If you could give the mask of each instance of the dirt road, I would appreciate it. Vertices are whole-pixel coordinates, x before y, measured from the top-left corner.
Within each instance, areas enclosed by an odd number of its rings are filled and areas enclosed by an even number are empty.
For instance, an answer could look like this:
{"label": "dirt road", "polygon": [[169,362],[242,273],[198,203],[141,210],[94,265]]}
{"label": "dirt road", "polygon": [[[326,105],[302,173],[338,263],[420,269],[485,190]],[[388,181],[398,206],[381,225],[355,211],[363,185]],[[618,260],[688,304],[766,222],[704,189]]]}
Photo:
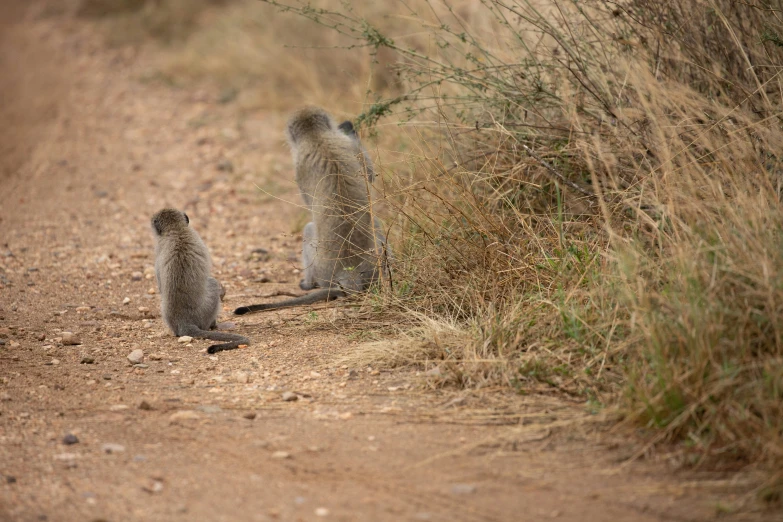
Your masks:
{"label": "dirt road", "polygon": [[[240,120],[231,104],[220,104],[218,93],[177,88],[146,80],[152,50],[107,49],[93,26],[61,14],[46,13],[3,25],[0,79],[3,153],[0,192],[0,520],[27,521],[263,521],[267,520],[442,521],[641,521],[730,519],[765,520],[771,515],[763,512],[725,513],[752,483],[746,475],[671,472],[662,461],[622,463],[638,447],[618,435],[603,434],[585,415],[583,404],[545,396],[520,397],[503,391],[475,393],[429,390],[416,372],[341,367],[333,359],[362,341],[368,331],[382,331],[382,321],[353,315],[339,306],[232,318],[227,310],[278,291],[297,292],[298,206],[288,155],[282,139],[283,115],[267,113]],[[157,311],[149,217],[164,205],[185,209],[212,252],[216,275],[227,288],[225,320],[256,341],[250,348],[208,356],[206,340],[181,345],[164,327]],[[144,350],[144,360],[134,368],[125,357],[135,348]],[[80,344],[67,345],[66,331],[75,333]],[[283,392],[296,392],[298,401],[282,401]]]}

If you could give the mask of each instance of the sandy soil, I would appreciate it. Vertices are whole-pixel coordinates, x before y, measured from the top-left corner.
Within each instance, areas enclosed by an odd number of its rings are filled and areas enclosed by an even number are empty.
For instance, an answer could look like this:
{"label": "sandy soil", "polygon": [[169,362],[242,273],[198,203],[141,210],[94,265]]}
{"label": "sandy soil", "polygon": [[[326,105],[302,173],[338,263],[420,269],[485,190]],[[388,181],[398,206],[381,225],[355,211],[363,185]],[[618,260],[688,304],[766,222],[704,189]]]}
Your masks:
{"label": "sandy soil", "polygon": [[[673,472],[663,460],[626,462],[639,443],[590,421],[583,404],[537,394],[521,397],[502,391],[474,393],[430,389],[416,372],[342,367],[332,361],[374,331],[383,332],[383,320],[359,316],[339,306],[232,318],[229,309],[280,291],[297,293],[298,226],[302,218],[282,133],[284,114],[262,113],[240,119],[231,104],[219,104],[219,93],[175,88],[147,79],[153,50],[107,49],[93,26],[60,13],[27,14],[9,8],[0,29],[0,143],[0,521],[248,520],[617,521],[710,520],[771,520],[780,515],[756,510],[726,511],[754,486],[752,476],[713,472]],[[225,320],[256,341],[250,348],[208,356],[206,340],[180,345],[161,322],[154,286],[150,216],[165,205],[185,209],[212,252],[216,275],[227,288]],[[145,351],[142,366],[133,367],[125,357],[136,347]],[[65,345],[65,332],[74,332],[81,344]],[[286,391],[298,393],[296,402],[281,400]],[[63,443],[69,433],[78,443]]]}

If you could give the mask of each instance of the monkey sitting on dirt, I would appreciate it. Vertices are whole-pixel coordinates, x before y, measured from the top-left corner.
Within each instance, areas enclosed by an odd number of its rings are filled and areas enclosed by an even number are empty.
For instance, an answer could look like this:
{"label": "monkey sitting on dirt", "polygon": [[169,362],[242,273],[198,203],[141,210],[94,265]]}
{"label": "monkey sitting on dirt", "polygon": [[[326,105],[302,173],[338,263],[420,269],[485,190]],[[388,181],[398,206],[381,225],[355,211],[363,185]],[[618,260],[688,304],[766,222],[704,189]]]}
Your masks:
{"label": "monkey sitting on dirt", "polygon": [[306,295],[275,303],[250,305],[237,308],[234,313],[240,315],[251,312],[312,304],[367,290],[371,284],[379,280],[379,272],[388,273],[387,260],[390,256],[380,221],[370,214],[369,185],[374,176],[373,166],[351,123],[347,121],[338,126],[322,108],[306,107],[293,114],[287,125],[287,137],[292,150],[297,182],[303,201],[312,214],[312,220],[304,227],[302,257],[304,277],[299,286],[304,290],[319,289]]}
{"label": "monkey sitting on dirt", "polygon": [[225,289],[216,279],[210,276],[211,260],[208,249],[199,236],[189,225],[189,218],[185,213],[174,209],[162,209],[152,217],[151,224],[156,238],[155,259],[155,270],[161,301],[161,312],[164,321],[176,336],[186,336],[228,342],[211,346],[207,349],[210,354],[250,344],[250,340],[244,336],[208,330],[215,327]]}

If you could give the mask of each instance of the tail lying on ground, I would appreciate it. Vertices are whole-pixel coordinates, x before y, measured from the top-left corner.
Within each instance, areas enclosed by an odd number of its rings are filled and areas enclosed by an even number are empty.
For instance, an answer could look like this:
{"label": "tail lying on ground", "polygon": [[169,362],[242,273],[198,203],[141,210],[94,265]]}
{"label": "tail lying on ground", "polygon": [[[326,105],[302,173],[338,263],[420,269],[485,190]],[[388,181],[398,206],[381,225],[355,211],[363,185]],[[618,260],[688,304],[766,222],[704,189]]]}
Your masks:
{"label": "tail lying on ground", "polygon": [[347,296],[343,290],[332,288],[324,288],[312,292],[302,296],[274,303],[260,304],[256,304],[237,308],[234,312],[235,315],[242,315],[253,312],[271,310],[312,304],[324,301],[329,301],[337,298]]}
{"label": "tail lying on ground", "polygon": [[249,345],[250,341],[248,338],[240,335],[213,331],[202,330],[194,325],[188,325],[183,330],[183,335],[187,335],[191,337],[220,341],[229,341],[225,343],[212,345],[206,350],[210,355],[221,351],[237,349],[241,345]]}

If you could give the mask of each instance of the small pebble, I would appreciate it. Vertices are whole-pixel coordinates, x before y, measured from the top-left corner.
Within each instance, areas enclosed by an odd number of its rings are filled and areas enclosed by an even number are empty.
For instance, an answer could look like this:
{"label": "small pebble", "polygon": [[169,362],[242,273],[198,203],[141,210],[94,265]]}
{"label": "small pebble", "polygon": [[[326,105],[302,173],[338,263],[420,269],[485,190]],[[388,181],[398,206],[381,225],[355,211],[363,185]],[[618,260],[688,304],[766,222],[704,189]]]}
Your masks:
{"label": "small pebble", "polygon": [[142,360],[144,355],[142,350],[140,349],[134,349],[127,357],[128,361],[132,364],[137,364],[141,363]]}
{"label": "small pebble", "polygon": [[95,361],[93,357],[86,356],[82,358],[80,362],[82,364],[94,364]]}
{"label": "small pebble", "polygon": [[122,445],[114,443],[105,443],[101,445],[101,450],[106,453],[109,454],[117,453],[121,453],[125,451],[125,447]]}
{"label": "small pebble", "polygon": [[75,453],[63,453],[54,455],[54,460],[66,461],[74,460],[81,457],[80,456],[80,455]]}
{"label": "small pebble", "polygon": [[151,405],[145,400],[143,400],[138,404],[138,409],[148,411],[153,409]]}
{"label": "small pebble", "polygon": [[271,458],[276,459],[287,459],[291,458],[291,456],[288,452],[282,451],[274,451],[276,452],[272,453]]}
{"label": "small pebble", "polygon": [[142,490],[148,493],[152,494],[156,494],[162,492],[164,487],[162,481],[158,480],[152,480],[150,484],[142,486]]}
{"label": "small pebble", "polygon": [[329,515],[329,511],[328,509],[323,507],[318,507],[314,512],[316,516],[321,517],[325,517]]}
{"label": "small pebble", "polygon": [[41,333],[37,335],[36,339],[39,341],[44,341],[46,337],[46,335],[45,333]]}
{"label": "small pebble", "polygon": [[142,280],[143,276],[142,272],[136,271],[131,274],[131,280],[134,281],[138,281]]}
{"label": "small pebble", "polygon": [[192,410],[183,410],[173,413],[169,418],[171,422],[176,422],[182,420],[196,420],[200,418],[200,415],[196,412]]}
{"label": "small pebble", "polygon": [[258,415],[254,412],[248,412],[244,414],[243,413],[243,418],[250,420],[254,420],[257,416]]}
{"label": "small pebble", "polygon": [[13,484],[17,482],[17,481],[16,477],[8,475],[6,477],[5,475],[6,482],[9,484]]}
{"label": "small pebble", "polygon": [[149,312],[150,310],[149,308],[144,306],[141,306],[137,308],[139,312],[145,314]]}
{"label": "small pebble", "polygon": [[113,412],[128,410],[128,406],[123,404],[117,404],[115,405],[110,406],[109,410]]}
{"label": "small pebble", "polygon": [[178,338],[178,342],[183,344],[192,342],[193,340],[194,339],[190,336],[183,336]]}
{"label": "small pebble", "polygon": [[297,401],[299,397],[298,396],[297,394],[289,391],[282,393],[282,400],[287,402],[296,401]]}
{"label": "small pebble", "polygon": [[128,297],[125,297],[122,302],[123,305],[126,305],[130,303],[131,301],[132,300]]}
{"label": "small pebble", "polygon": [[459,495],[470,494],[474,493],[477,489],[475,485],[469,484],[453,484],[450,490],[452,494]]}
{"label": "small pebble", "polygon": [[222,171],[229,172],[233,172],[234,169],[231,161],[225,158],[222,159],[217,162],[217,170]]}
{"label": "small pebble", "polygon": [[65,445],[71,445],[79,443],[79,439],[74,435],[69,433],[63,437],[62,442]]}
{"label": "small pebble", "polygon": [[234,378],[235,382],[243,384],[247,384],[249,381],[249,375],[245,372],[239,371],[234,374],[233,378]]}

